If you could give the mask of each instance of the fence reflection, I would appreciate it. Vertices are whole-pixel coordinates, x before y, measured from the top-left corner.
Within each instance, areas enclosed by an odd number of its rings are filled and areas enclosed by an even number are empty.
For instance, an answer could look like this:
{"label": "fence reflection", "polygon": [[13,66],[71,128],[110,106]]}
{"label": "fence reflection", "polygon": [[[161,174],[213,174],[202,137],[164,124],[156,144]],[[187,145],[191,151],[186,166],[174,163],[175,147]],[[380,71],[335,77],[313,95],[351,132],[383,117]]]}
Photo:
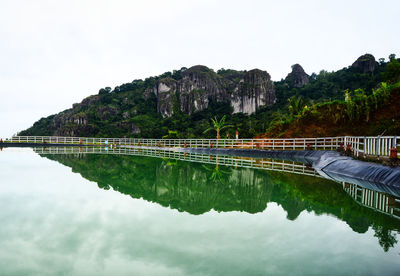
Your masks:
{"label": "fence reflection", "polygon": [[243,157],[229,156],[221,156],[184,152],[173,150],[164,150],[156,148],[116,148],[112,149],[107,147],[51,147],[47,148],[39,147],[34,149],[34,151],[39,154],[73,154],[77,155],[82,154],[104,154],[121,155],[144,156],[154,157],[202,163],[223,165],[237,167],[250,168],[285,172],[320,177],[320,175],[310,166],[290,161],[285,161],[270,159],[256,159]]}
{"label": "fence reflection", "polygon": [[363,206],[370,208],[375,210],[392,216],[400,220],[400,199],[388,194],[383,193],[362,187],[356,184],[347,183],[342,181],[343,188],[355,201]]}

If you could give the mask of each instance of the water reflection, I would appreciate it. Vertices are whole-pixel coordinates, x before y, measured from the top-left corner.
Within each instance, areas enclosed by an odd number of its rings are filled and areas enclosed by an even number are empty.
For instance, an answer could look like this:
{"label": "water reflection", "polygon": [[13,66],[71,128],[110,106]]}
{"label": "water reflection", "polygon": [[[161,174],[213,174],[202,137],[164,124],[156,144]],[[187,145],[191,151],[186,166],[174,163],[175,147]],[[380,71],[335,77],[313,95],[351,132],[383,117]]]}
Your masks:
{"label": "water reflection", "polygon": [[[362,206],[366,207],[393,217],[400,220],[400,200],[394,196],[382,193],[372,190],[365,188],[355,184],[351,184],[343,182],[343,189],[358,203]],[[392,233],[392,231],[384,225],[373,225],[373,229],[375,230],[375,236],[379,238],[379,242],[383,249],[386,251],[397,243],[397,239],[396,235]]]}
{"label": "water reflection", "polygon": [[112,149],[107,147],[55,147],[47,148],[39,147],[34,149],[35,152],[42,155],[55,154],[73,154],[76,156],[83,154],[97,154],[120,155],[141,156],[145,156],[194,162],[207,164],[211,164],[248,168],[287,172],[305,175],[318,176],[320,175],[310,166],[290,161],[276,160],[268,158],[253,158],[233,156],[223,156],[202,154],[190,152],[185,152],[170,150],[164,150],[157,148],[116,148]]}
{"label": "water reflection", "polygon": [[[396,197],[352,184],[342,182],[342,185],[322,178],[310,167],[292,162],[271,160],[207,155],[159,150],[160,149],[126,149],[108,150],[97,148],[35,148],[35,152],[72,168],[73,172],[79,173],[88,180],[97,182],[101,189],[112,189],[135,198],[139,198],[181,211],[196,215],[205,213],[213,209],[220,212],[241,211],[252,213],[263,212],[267,207],[267,203],[274,202],[281,206],[287,213],[287,219],[294,220],[304,211],[331,215],[346,222],[356,232],[365,234],[371,226],[381,246],[386,251],[397,243],[396,233],[400,232],[399,201]],[[137,158],[131,156],[142,156]],[[143,156],[157,157],[151,158]]]}
{"label": "water reflection", "polygon": [[381,212],[394,217],[395,218],[400,219],[400,202],[399,198],[395,197],[395,196],[383,193],[362,187],[356,184],[347,183],[342,181],[343,188],[355,201],[361,205],[372,209],[376,211]]}

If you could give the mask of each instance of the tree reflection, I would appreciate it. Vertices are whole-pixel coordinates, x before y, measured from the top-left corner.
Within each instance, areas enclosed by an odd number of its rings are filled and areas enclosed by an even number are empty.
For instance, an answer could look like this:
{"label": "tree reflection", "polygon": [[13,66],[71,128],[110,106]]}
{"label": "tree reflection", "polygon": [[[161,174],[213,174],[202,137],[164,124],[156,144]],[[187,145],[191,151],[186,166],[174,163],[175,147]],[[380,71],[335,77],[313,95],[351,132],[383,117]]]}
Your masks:
{"label": "tree reflection", "polygon": [[386,252],[391,248],[398,242],[396,233],[384,226],[373,225],[372,229],[373,228],[375,232],[374,236],[378,238],[380,246],[382,247],[385,252]]}
{"label": "tree reflection", "polygon": [[[218,156],[216,156],[216,163],[215,168],[209,168],[208,166],[204,165],[201,166],[207,171],[212,172],[212,173],[209,178],[213,183],[217,183],[218,181],[223,184],[225,184],[224,176],[228,175],[232,172],[230,170],[226,169],[224,170],[220,168],[218,161]],[[212,158],[212,156],[209,157]]]}

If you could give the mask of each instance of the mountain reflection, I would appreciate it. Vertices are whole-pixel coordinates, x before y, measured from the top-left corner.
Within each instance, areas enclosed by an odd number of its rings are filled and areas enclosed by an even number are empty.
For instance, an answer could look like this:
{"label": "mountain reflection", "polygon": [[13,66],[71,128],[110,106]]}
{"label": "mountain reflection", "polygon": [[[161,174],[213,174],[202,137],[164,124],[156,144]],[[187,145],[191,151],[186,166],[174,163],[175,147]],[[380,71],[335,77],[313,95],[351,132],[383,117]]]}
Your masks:
{"label": "mountain reflection", "polygon": [[[194,215],[198,215],[213,210],[220,212],[239,211],[250,213],[263,212],[267,207],[267,203],[274,202],[281,206],[287,213],[287,219],[294,220],[304,211],[320,214],[328,214],[346,222],[355,232],[364,233],[372,226],[381,246],[386,251],[397,243],[396,232],[400,232],[399,207],[398,199],[351,184],[340,184],[318,177],[308,176],[317,174],[310,168],[300,164],[241,158],[199,155],[180,153],[181,158],[171,159],[175,153],[169,152],[137,150],[129,155],[154,155],[162,158],[138,157],[121,154],[89,154],[89,149],[80,154],[78,148],[55,151],[35,148],[35,151],[46,157],[72,168],[72,171],[80,174],[87,179],[98,183],[99,187],[106,190],[111,189],[135,198],[139,198]],[[192,163],[176,159],[191,159]],[[107,153],[98,151],[93,148],[93,153]],[[72,154],[50,154],[52,153],[74,153]],[[292,174],[285,173],[281,171],[292,172]]]}

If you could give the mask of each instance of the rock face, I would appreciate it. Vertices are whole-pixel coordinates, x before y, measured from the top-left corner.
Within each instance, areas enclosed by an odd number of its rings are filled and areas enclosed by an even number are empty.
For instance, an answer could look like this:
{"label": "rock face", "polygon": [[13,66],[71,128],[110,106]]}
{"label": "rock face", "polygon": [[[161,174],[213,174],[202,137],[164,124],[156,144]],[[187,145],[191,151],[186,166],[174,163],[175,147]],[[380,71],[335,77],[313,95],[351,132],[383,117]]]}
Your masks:
{"label": "rock face", "polygon": [[365,54],[365,55],[360,56],[352,65],[351,67],[361,72],[362,73],[367,73],[374,72],[378,64],[375,59],[373,55],[369,54]]}
{"label": "rock face", "polygon": [[177,111],[189,114],[206,109],[211,101],[220,102],[230,102],[233,108],[233,113],[239,113],[252,114],[261,106],[274,104],[276,100],[274,86],[268,73],[257,69],[246,72],[236,72],[235,78],[230,78],[216,73],[210,69],[204,66],[199,65],[190,68],[183,72],[181,80],[176,80],[169,78],[159,80],[150,91],[156,95],[157,101],[157,110],[164,117],[168,117]]}
{"label": "rock face", "polygon": [[131,126],[130,131],[132,134],[140,134],[141,132],[140,128],[134,124],[133,123],[129,126]]}
{"label": "rock face", "polygon": [[69,112],[64,112],[59,114],[54,117],[53,122],[53,126],[56,130],[55,135],[60,136],[73,136],[83,131],[84,132],[89,132],[90,130],[88,126],[88,119],[87,115],[83,114],[75,114],[71,111]]}
{"label": "rock face", "polygon": [[163,117],[171,116],[173,113],[173,104],[177,105],[176,104],[176,94],[177,84],[175,80],[170,78],[166,78],[168,79],[163,79],[156,83],[155,87],[151,91],[156,95],[157,101],[157,111],[159,114],[160,112]]}
{"label": "rock face", "polygon": [[243,79],[235,89],[231,96],[231,102],[234,109],[234,113],[238,113],[241,112],[247,114],[251,114],[255,112],[260,106],[267,105],[271,105],[276,102],[275,91],[274,86],[272,82],[269,74],[265,71],[256,69],[249,71],[245,74]]}
{"label": "rock face", "polygon": [[289,73],[285,79],[286,82],[290,85],[294,87],[298,87],[299,88],[305,86],[309,81],[309,75],[305,73],[305,72],[301,65],[297,64],[293,64],[295,65],[292,65],[292,69],[291,73]]}

